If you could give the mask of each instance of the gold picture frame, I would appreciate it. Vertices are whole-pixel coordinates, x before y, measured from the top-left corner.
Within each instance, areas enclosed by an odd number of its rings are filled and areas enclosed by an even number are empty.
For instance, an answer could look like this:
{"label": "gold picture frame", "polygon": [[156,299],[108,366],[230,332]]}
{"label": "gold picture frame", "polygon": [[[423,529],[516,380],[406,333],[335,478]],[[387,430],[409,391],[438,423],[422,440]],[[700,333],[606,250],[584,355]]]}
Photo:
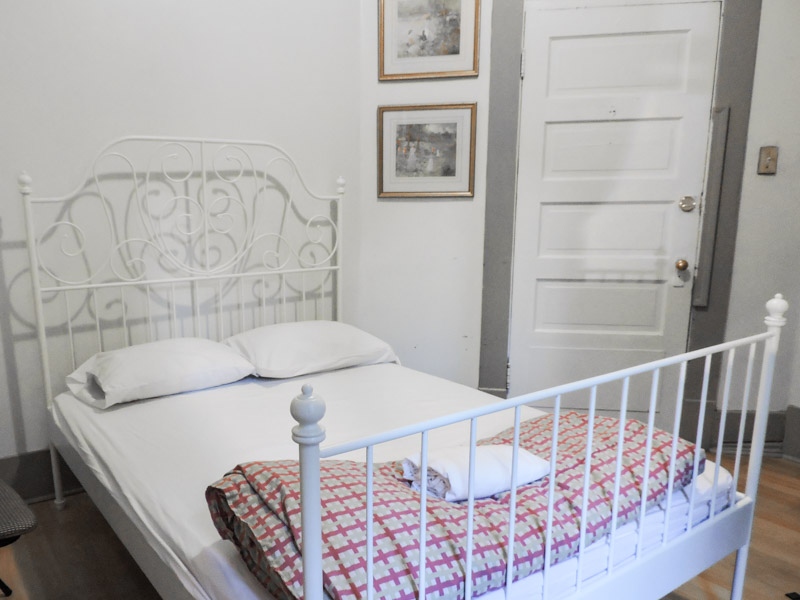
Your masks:
{"label": "gold picture frame", "polygon": [[379,0],[379,80],[397,80],[477,76],[479,67],[480,0]]}
{"label": "gold picture frame", "polygon": [[442,197],[474,197],[474,187],[477,103],[464,103],[460,104],[442,104],[383,106],[378,108],[378,197],[383,198]]}

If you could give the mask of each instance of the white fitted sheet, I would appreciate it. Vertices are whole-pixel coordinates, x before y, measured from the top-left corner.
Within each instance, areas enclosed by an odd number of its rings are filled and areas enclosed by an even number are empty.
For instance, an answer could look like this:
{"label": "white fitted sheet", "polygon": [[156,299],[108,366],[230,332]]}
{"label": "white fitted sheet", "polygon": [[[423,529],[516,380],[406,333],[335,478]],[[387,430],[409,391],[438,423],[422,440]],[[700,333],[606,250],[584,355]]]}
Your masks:
{"label": "white fitted sheet", "polygon": [[[498,399],[477,390],[393,364],[380,364],[278,381],[252,378],[222,387],[125,404],[102,411],[83,404],[68,393],[55,398],[52,418],[86,463],[145,534],[164,562],[168,563],[196,598],[245,600],[270,597],[248,571],[232,543],[221,540],[211,520],[204,496],[205,488],[237,464],[254,460],[297,459],[298,448],[290,436],[294,424],[288,406],[304,384],[309,382],[328,407],[323,422],[328,436],[323,445],[339,444],[376,433],[493,402]],[[375,447],[375,461],[399,459],[420,447],[418,435]],[[500,415],[490,415],[479,420],[479,437],[489,436],[513,424],[513,412],[507,411]],[[464,439],[467,424],[431,434],[429,443],[451,445]],[[523,419],[542,413],[525,406]],[[345,457],[363,460],[363,452]]]}
{"label": "white fitted sheet", "polygon": [[[237,464],[254,460],[297,459],[298,450],[290,435],[294,423],[288,407],[304,383],[310,383],[328,407],[323,422],[328,437],[322,446],[337,444],[496,401],[494,397],[476,390],[393,364],[380,364],[278,381],[250,378],[223,387],[131,403],[102,411],[83,404],[70,394],[60,394],[53,403],[53,419],[86,463],[148,539],[151,545],[196,598],[250,600],[270,597],[246,568],[232,543],[221,540],[212,523],[204,497],[205,488]],[[419,437],[413,436],[375,447],[375,462],[398,459],[419,449]],[[607,544],[599,542],[587,550],[581,571],[584,578],[605,570],[608,556]],[[513,424],[513,410],[481,418],[478,430],[479,437],[487,437]],[[463,443],[469,424],[462,424],[430,434],[430,447]],[[576,567],[574,558],[550,571],[564,591],[574,586]],[[687,508],[682,492],[674,495],[670,532],[685,528]],[[645,547],[658,542],[664,513],[657,510],[648,523]],[[615,563],[626,560],[634,551],[636,535],[630,534],[631,543],[616,543]],[[708,504],[695,507],[695,522],[707,516]],[[523,407],[523,419],[542,414],[534,409]],[[529,586],[516,585],[513,592],[529,592]],[[344,456],[363,461],[361,452]],[[727,503],[724,489],[717,506]],[[528,583],[536,583],[536,575]]]}

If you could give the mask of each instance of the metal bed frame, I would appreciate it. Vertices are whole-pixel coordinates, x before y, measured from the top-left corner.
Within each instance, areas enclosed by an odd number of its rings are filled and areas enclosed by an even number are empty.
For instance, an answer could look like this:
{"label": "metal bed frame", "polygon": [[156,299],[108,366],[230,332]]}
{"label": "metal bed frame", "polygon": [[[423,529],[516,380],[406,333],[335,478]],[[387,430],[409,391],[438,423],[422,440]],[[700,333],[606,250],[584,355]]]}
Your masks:
{"label": "metal bed frame", "polygon": [[[53,403],[54,385],[95,352],[163,338],[190,336],[218,339],[253,327],[276,322],[339,317],[341,310],[341,205],[345,191],[344,179],[337,179],[335,195],[321,196],[309,191],[294,160],[281,148],[263,142],[140,137],[118,139],[100,152],[84,182],[66,197],[33,198],[31,176],[20,174],[19,185],[25,208],[38,335],[48,407]],[[324,406],[307,387],[292,403],[299,424],[292,433],[299,447],[302,476],[305,597],[322,598],[319,460],[361,448],[371,470],[374,445],[405,436],[419,434],[425,473],[428,431],[460,421],[471,422],[470,448],[475,448],[475,421],[480,415],[499,410],[513,410],[518,429],[521,406],[549,402],[558,416],[562,397],[584,394],[590,416],[595,413],[598,390],[608,385],[619,391],[619,412],[624,419],[631,379],[649,377],[651,393],[648,431],[652,434],[656,414],[665,401],[675,403],[674,436],[678,433],[687,367],[691,361],[703,361],[705,373],[696,442],[699,447],[708,424],[703,421],[706,405],[717,397],[721,414],[715,455],[721,455],[726,420],[738,398],[742,402],[733,474],[735,490],[740,482],[747,407],[757,410],[745,487],[730,498],[732,506],[716,514],[713,499],[709,519],[670,541],[618,568],[610,563],[607,575],[587,583],[577,579],[572,598],[659,598],[733,551],[739,552],[730,598],[741,599],[763,449],[775,358],[787,303],[779,294],[769,301],[766,333],[595,378],[494,403],[490,406],[332,448],[322,448]],[[57,458],[60,453],[161,595],[166,598],[190,598],[190,594],[149,545],[135,522],[111,497],[51,420],[51,452],[57,504],[64,503]],[[419,597],[426,591],[424,512],[421,516]],[[720,359],[725,372],[718,390],[709,390],[712,362]],[[550,561],[545,559],[543,595],[547,599]],[[753,404],[751,382],[761,377]],[[665,390],[678,390],[672,397],[663,397]],[[551,472],[555,467],[556,451],[551,456]],[[740,347],[748,356],[735,358]],[[552,435],[558,439],[558,418]],[[368,545],[368,566],[374,560]]]}
{"label": "metal bed frame", "polygon": [[[582,553],[577,553],[578,574],[571,599],[657,600],[733,552],[737,557],[730,598],[741,600],[762,459],[775,359],[788,304],[779,293],[768,302],[765,333],[505,400],[483,409],[477,409],[330,448],[319,448],[326,435],[320,424],[325,412],[324,402],[308,386],[291,403],[298,425],[292,436],[300,448],[304,587],[306,599],[322,599],[322,552],[320,526],[320,460],[361,449],[367,453],[367,523],[372,522],[371,494],[372,454],[376,445],[411,435],[420,435],[422,472],[427,472],[428,436],[434,429],[465,421],[470,422],[470,489],[474,475],[477,418],[495,411],[515,410],[515,431],[520,427],[520,407],[555,402],[550,471],[555,472],[557,460],[558,419],[564,395],[587,392],[590,424],[597,408],[598,389],[621,383],[619,445],[621,449],[630,380],[641,375],[652,379],[645,465],[649,464],[656,408],[659,402],[670,401],[661,395],[660,377],[671,368],[678,368],[679,380],[673,436],[677,440],[687,370],[690,361],[701,360],[704,365],[703,393],[695,446],[701,448],[712,360],[722,359],[726,369],[721,385],[722,403],[715,455],[723,455],[723,435],[731,405],[737,348],[747,352],[746,362],[741,368],[744,375],[743,396],[747,407],[757,363],[757,349],[761,349],[760,379],[755,405],[756,413],[744,491],[738,493],[744,447],[746,409],[740,412],[730,506],[717,513],[716,498],[711,499],[708,519],[694,527],[690,521],[685,532],[672,541],[667,541],[672,485],[668,491],[661,543],[655,551],[643,552],[640,540],[634,559],[617,570],[609,559],[607,575],[585,583],[580,577]],[[425,520],[426,488],[422,485],[419,542],[420,577],[417,583],[418,597],[425,597]],[[374,596],[372,581],[373,560],[371,527],[367,534],[367,599]],[[548,591],[551,545],[546,545],[541,598],[550,598]],[[551,539],[555,478],[550,479],[546,539]],[[639,532],[643,529],[648,476],[646,467],[641,479],[642,501],[639,513]],[[465,577],[466,597],[470,597],[472,546],[469,532]],[[591,453],[587,451],[584,463],[584,514],[591,475]],[[618,510],[621,454],[617,458],[613,516]],[[512,560],[507,561],[506,588],[512,589]],[[513,529],[509,529],[507,556],[513,556]],[[581,528],[580,549],[586,548],[586,526]],[[513,516],[515,491],[513,487],[509,513]],[[592,428],[587,429],[587,448],[591,447]],[[713,475],[715,489],[720,473],[718,464]],[[693,513],[695,500],[691,491],[689,514]],[[698,473],[699,451],[695,456],[694,473]],[[670,482],[674,477],[674,461],[670,465]],[[475,499],[470,491],[469,506],[471,511]],[[613,532],[607,541],[613,549]]]}

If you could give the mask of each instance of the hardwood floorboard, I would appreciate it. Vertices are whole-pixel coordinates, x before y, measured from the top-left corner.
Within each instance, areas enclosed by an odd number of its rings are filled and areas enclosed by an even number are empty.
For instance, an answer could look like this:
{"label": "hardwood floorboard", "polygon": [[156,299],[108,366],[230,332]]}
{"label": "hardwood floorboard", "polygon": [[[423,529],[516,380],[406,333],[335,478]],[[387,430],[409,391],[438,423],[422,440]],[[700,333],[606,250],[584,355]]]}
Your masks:
{"label": "hardwood floorboard", "polygon": [[[764,458],[756,507],[755,520],[750,549],[744,595],[745,600],[778,600],[786,598],[786,592],[800,592],[800,463],[778,458]],[[732,554],[667,596],[662,600],[724,600],[729,598],[735,558]],[[722,463],[732,469],[732,458],[724,457]]]}
{"label": "hardwood floorboard", "polygon": [[63,510],[57,510],[53,502],[40,502],[31,506],[38,519],[38,527],[11,545],[0,549],[0,576],[13,590],[12,599],[20,600],[158,600],[159,596],[86,494],[70,495]]}
{"label": "hardwood floorboard", "polygon": [[[159,596],[87,496],[80,494],[69,497],[64,511],[57,511],[51,501],[31,505],[39,521],[39,527],[11,545],[0,549],[0,575],[14,591],[13,598],[19,600],[158,600]],[[782,600],[789,591],[800,592],[800,464],[783,459],[768,458],[764,461],[745,589],[745,600]],[[728,598],[735,557],[730,556],[667,596],[662,600],[722,600]],[[723,463],[730,467],[727,457]]]}

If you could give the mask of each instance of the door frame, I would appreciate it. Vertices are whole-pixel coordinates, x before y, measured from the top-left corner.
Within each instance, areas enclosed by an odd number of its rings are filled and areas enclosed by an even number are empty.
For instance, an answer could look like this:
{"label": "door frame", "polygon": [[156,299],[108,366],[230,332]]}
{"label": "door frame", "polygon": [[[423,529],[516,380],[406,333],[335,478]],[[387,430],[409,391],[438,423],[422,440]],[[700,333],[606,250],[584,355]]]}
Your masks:
{"label": "door frame", "polygon": [[[514,223],[520,95],[521,89],[520,70],[509,65],[520,65],[524,0],[504,0],[493,3],[490,101],[487,178],[487,199],[485,221],[482,317],[479,388],[502,397],[506,396]],[[730,291],[730,273],[732,269],[753,82],[761,7],[761,0],[724,0],[718,65],[715,79],[714,108],[728,108],[729,117],[724,158],[717,167],[721,172],[708,172],[708,178],[719,180],[718,229],[726,234],[709,239],[705,233],[700,243],[714,248],[707,306],[691,310],[688,348],[697,348],[721,342],[725,333]],[[689,407],[684,413],[687,420],[698,414]]]}

